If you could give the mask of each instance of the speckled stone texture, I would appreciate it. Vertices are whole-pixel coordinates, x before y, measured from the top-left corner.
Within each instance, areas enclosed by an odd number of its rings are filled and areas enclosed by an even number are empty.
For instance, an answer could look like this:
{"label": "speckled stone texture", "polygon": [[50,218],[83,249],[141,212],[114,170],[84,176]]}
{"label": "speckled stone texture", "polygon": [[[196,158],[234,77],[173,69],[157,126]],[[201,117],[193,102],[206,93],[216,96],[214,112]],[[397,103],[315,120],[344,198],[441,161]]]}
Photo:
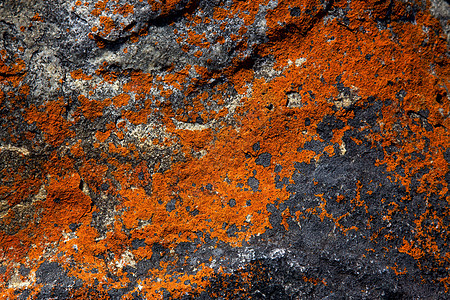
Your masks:
{"label": "speckled stone texture", "polygon": [[449,299],[450,280],[450,97],[450,3],[443,0],[247,0],[2,0],[0,10],[0,299]]}

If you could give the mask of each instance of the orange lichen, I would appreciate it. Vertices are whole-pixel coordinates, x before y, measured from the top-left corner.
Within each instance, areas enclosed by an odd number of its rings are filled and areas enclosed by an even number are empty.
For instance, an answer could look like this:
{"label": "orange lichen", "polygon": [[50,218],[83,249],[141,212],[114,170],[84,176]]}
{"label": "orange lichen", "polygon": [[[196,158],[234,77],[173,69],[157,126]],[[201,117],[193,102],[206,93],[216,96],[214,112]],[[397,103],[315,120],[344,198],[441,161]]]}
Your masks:
{"label": "orange lichen", "polygon": [[40,13],[35,13],[35,14],[31,19],[31,21],[37,21],[44,22],[44,20],[42,18],[39,14]]}
{"label": "orange lichen", "polygon": [[405,253],[411,256],[415,259],[419,259],[424,256],[424,254],[422,250],[420,248],[414,247],[414,242],[409,242],[405,239],[403,239],[403,245],[399,248],[398,249],[399,252],[404,253]]}
{"label": "orange lichen", "polygon": [[57,146],[63,143],[66,138],[72,137],[76,134],[69,128],[72,123],[62,117],[65,111],[65,106],[64,101],[61,97],[59,100],[49,102],[38,108],[34,105],[30,107],[28,111],[24,116],[28,123],[35,122],[37,126],[44,134],[46,141],[53,146]]}
{"label": "orange lichen", "polygon": [[91,120],[93,120],[103,115],[103,109],[107,106],[111,104],[111,99],[106,99],[102,101],[93,100],[89,100],[89,99],[82,95],[81,94],[78,98],[81,104],[81,108],[79,109],[84,116],[85,117]]}
{"label": "orange lichen", "polygon": [[140,72],[132,72],[130,75],[130,80],[128,83],[124,84],[123,89],[125,93],[133,92],[139,94],[150,94],[153,80],[153,76],[150,74],[148,74]]}
{"label": "orange lichen", "polygon": [[79,140],[78,143],[72,146],[70,152],[76,157],[81,157],[86,154],[81,146],[81,140]]}
{"label": "orange lichen", "polygon": [[25,71],[25,65],[24,61],[20,59],[16,59],[15,63],[8,64],[4,63],[7,58],[6,51],[1,53],[0,62],[0,83],[5,84],[5,83],[10,84],[16,88],[23,79],[25,74],[24,69]]}
{"label": "orange lichen", "polygon": [[[95,5],[94,4],[95,9],[91,11],[91,14],[95,16],[99,16],[103,11],[107,11],[110,10],[106,7],[109,1],[110,0],[100,0],[98,1],[97,1]],[[85,5],[88,4],[90,3],[85,3]]]}
{"label": "orange lichen", "polygon": [[106,140],[110,135],[110,131],[108,131],[104,133],[100,131],[97,131],[95,135],[96,138],[99,142],[104,143]]}
{"label": "orange lichen", "polygon": [[131,14],[131,16],[134,12],[134,6],[127,3],[121,6],[116,7],[113,12],[115,13],[113,14],[120,14],[126,17]]}
{"label": "orange lichen", "polygon": [[111,33],[111,32],[115,27],[114,21],[109,17],[104,16],[100,16],[99,20],[103,30],[100,34],[101,36],[105,36]]}
{"label": "orange lichen", "polygon": [[87,75],[81,70],[74,70],[76,71],[72,71],[70,74],[73,79],[80,80],[91,80],[93,76]]}
{"label": "orange lichen", "polygon": [[112,99],[113,104],[118,108],[122,107],[123,106],[127,105],[131,97],[127,94],[121,94],[113,98]]}

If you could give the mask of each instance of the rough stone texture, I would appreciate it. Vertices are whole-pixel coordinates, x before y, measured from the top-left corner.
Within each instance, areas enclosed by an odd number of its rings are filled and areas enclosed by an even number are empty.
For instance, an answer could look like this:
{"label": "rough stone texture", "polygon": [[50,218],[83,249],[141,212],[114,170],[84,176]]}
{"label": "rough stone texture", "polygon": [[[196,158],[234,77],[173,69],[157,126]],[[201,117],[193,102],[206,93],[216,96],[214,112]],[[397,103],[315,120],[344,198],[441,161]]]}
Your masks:
{"label": "rough stone texture", "polygon": [[3,0],[0,7],[0,298],[9,299],[344,299],[447,299],[450,286],[450,168],[450,104],[449,1],[359,0],[253,0],[93,0]]}

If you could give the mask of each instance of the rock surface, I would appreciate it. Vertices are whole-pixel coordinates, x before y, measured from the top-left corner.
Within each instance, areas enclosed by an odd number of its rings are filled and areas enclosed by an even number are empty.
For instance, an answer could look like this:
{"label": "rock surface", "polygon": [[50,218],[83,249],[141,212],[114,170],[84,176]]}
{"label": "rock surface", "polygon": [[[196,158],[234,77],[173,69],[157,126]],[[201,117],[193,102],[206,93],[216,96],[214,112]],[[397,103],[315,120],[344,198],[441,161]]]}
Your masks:
{"label": "rock surface", "polygon": [[9,299],[343,299],[447,299],[450,286],[450,117],[449,83],[450,77],[450,6],[448,1],[402,0],[258,0],[250,1],[228,0],[3,0],[0,9],[0,298]]}

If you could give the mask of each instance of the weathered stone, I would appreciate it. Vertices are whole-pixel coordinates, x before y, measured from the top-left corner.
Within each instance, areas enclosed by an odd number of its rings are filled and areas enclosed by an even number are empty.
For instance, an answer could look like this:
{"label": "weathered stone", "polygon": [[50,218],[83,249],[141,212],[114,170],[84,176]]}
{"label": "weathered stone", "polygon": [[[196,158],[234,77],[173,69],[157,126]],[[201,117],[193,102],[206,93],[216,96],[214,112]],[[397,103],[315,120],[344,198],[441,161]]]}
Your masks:
{"label": "weathered stone", "polygon": [[449,239],[450,219],[450,105],[448,88],[450,77],[450,5],[444,0],[343,1],[311,0],[219,0],[87,0],[27,1],[8,0],[0,2],[0,298],[11,299],[99,298],[124,299],[307,299],[340,298],[371,299],[448,298],[450,263]]}

